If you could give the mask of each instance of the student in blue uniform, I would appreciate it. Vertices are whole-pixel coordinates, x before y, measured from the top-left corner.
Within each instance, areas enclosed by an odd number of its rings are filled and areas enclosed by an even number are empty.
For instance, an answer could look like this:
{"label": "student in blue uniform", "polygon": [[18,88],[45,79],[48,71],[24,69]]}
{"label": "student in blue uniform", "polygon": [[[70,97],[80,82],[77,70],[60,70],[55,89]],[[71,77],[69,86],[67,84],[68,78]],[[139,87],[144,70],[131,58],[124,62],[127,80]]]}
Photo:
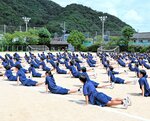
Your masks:
{"label": "student in blue uniform", "polygon": [[67,71],[63,70],[64,69],[60,69],[59,64],[57,61],[56,66],[56,72],[59,74],[67,74]]}
{"label": "student in blue uniform", "polygon": [[76,62],[75,65],[76,66],[78,71],[81,71],[81,66],[77,58],[75,61]]}
{"label": "student in blue uniform", "polygon": [[70,61],[70,68],[71,74],[74,76],[72,77],[79,78],[80,74],[80,72],[78,72],[76,68],[74,66],[74,62],[72,61]]}
{"label": "student in blue uniform", "polygon": [[115,74],[119,74],[119,72],[112,71],[115,69],[111,66],[109,67],[108,76],[110,76],[110,82],[112,82],[120,84],[127,84],[131,83],[136,84],[136,81],[132,82],[134,81],[125,81],[124,79],[117,77],[115,77]]}
{"label": "student in blue uniform", "polygon": [[78,89],[74,90],[64,88],[56,85],[55,79],[54,78],[51,72],[52,71],[47,71],[46,74],[46,78],[45,82],[46,88],[46,92],[50,91],[52,93],[56,94],[60,94],[65,95],[66,94],[75,93],[81,90]]}
{"label": "student in blue uniform", "polygon": [[50,58],[52,57],[47,56],[47,62],[49,62],[53,67],[54,69],[56,66],[55,62]]}
{"label": "student in blue uniform", "polygon": [[20,60],[17,58],[15,58],[15,62],[16,60],[15,65],[15,66],[18,65],[20,65],[21,69],[24,73],[28,73],[28,70],[24,69],[21,64]]}
{"label": "student in blue uniform", "polygon": [[39,68],[39,65],[33,60],[35,59],[31,59],[30,65],[31,64],[32,64],[34,68]]}
{"label": "student in blue uniform", "polygon": [[143,64],[146,69],[150,69],[150,65],[144,61]]}
{"label": "student in blue uniform", "polygon": [[137,80],[139,81],[140,88],[142,92],[142,96],[146,96],[144,97],[150,96],[150,87],[148,82],[146,78],[145,79],[146,74],[146,71],[144,70],[140,70],[139,77],[141,79]]}
{"label": "student in blue uniform", "polygon": [[95,88],[105,88],[109,86],[110,86],[112,89],[114,85],[110,84],[106,85],[102,85],[102,86],[98,83],[90,79],[90,78],[86,71],[86,67],[82,67],[82,71],[81,75],[86,77],[87,79],[87,81],[89,81],[93,84]]}
{"label": "student in blue uniform", "polygon": [[111,107],[112,106],[119,105],[123,105],[126,109],[128,106],[130,101],[129,98],[121,99],[118,98],[114,99],[113,99],[105,94],[101,92],[98,92],[95,88],[93,84],[89,81],[86,80],[88,79],[84,76],[80,76],[79,78],[80,80],[83,84],[83,93],[85,97],[86,105],[90,104],[89,103],[89,102],[93,105],[97,105],[102,107],[107,106]]}
{"label": "student in blue uniform", "polygon": [[41,63],[39,64],[43,66],[42,67],[43,71],[48,71],[52,70],[48,67],[46,65],[43,58],[41,58]]}
{"label": "student in blue uniform", "polygon": [[10,81],[17,81],[17,76],[14,76],[12,73],[11,67],[8,65],[4,68],[6,69],[5,75],[8,79]]}
{"label": "student in blue uniform", "polygon": [[117,60],[119,65],[123,67],[126,67],[126,65],[124,61],[119,57],[118,60]]}
{"label": "student in blue uniform", "polygon": [[89,61],[91,60],[87,58],[86,60],[87,64],[91,67],[95,67],[97,66]]}
{"label": "student in blue uniform", "polygon": [[65,58],[65,67],[70,70],[69,59],[67,58]]}
{"label": "student in blue uniform", "polygon": [[30,74],[31,72],[32,74],[32,76],[35,77],[45,77],[41,75],[43,74],[36,72],[36,71],[33,64],[31,64],[28,70]]}
{"label": "student in blue uniform", "polygon": [[26,77],[25,73],[21,70],[21,66],[20,65],[16,65],[15,67],[17,72],[17,84],[18,86],[20,81],[24,86],[38,86],[44,84],[44,82],[39,83],[39,82],[31,80],[31,79],[26,78]]}

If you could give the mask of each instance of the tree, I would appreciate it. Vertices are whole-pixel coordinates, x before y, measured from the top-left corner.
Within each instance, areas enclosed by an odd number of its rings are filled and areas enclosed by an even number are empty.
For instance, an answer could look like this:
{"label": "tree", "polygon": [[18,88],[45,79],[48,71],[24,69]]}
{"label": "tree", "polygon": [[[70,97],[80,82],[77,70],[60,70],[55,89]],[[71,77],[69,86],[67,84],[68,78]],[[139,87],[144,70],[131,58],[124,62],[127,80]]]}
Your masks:
{"label": "tree", "polygon": [[39,44],[46,45],[44,44],[48,45],[50,43],[51,39],[51,35],[49,31],[45,28],[41,28],[41,30],[40,28],[38,33],[39,39]]}
{"label": "tree", "polygon": [[83,35],[84,34],[76,30],[73,30],[70,34],[67,41],[69,42],[67,43],[71,43],[76,49],[80,49],[82,44],[83,44],[84,39],[85,41],[85,36]]}
{"label": "tree", "polygon": [[124,50],[127,50],[129,41],[130,41],[130,37],[132,37],[135,31],[132,27],[128,26],[125,26],[122,30],[122,34],[123,36],[120,41],[121,41],[122,45],[122,48],[127,48]]}
{"label": "tree", "polygon": [[38,31],[36,30],[31,29],[27,32],[19,32],[17,31],[14,33],[13,34],[7,33],[4,35],[3,39],[5,43],[3,44],[8,45],[25,45],[34,44],[38,44],[39,39],[38,35]]}

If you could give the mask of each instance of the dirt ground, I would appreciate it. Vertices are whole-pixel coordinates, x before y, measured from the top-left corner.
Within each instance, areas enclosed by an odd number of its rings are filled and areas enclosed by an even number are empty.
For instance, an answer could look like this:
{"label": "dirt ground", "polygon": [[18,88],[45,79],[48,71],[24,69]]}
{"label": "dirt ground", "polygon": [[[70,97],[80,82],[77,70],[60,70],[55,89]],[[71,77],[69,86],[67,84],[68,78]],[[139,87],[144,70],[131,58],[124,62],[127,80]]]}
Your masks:
{"label": "dirt ground", "polygon": [[[139,95],[140,91],[138,83],[136,85],[116,84],[114,89],[99,89],[97,90],[103,92],[112,97],[118,97],[122,98],[129,94],[132,101],[132,106],[129,106],[128,109],[124,109],[122,106],[112,107],[114,108],[106,107],[102,107],[90,105],[86,106],[84,104],[84,97],[81,93],[77,93],[68,95],[57,95],[49,93],[49,94],[45,93],[45,87],[44,85],[37,87],[32,87],[16,86],[16,82],[5,81],[7,80],[3,77],[0,77],[0,121],[101,121],[150,121],[150,97],[143,97]],[[71,78],[70,75],[63,75],[54,73],[54,75],[57,85],[68,88],[73,89],[79,88],[82,85],[79,79]],[[106,70],[101,67],[95,67],[95,71],[97,74],[97,78],[93,79],[102,85],[107,83],[105,82],[108,81],[108,77],[106,73]],[[131,81],[135,80],[135,73],[131,72],[120,74],[119,73],[119,77],[123,78],[126,80],[131,80]],[[122,72],[128,68],[116,67],[116,70]],[[46,78],[31,78],[34,80],[40,81],[44,81]],[[23,57],[25,53],[21,52],[19,54]],[[1,55],[7,54],[4,51]],[[29,67],[24,63],[25,68]],[[150,70],[147,71],[150,77]],[[44,74],[40,69],[39,71]],[[33,52],[36,53],[38,52]],[[3,71],[5,70],[0,70]]]}

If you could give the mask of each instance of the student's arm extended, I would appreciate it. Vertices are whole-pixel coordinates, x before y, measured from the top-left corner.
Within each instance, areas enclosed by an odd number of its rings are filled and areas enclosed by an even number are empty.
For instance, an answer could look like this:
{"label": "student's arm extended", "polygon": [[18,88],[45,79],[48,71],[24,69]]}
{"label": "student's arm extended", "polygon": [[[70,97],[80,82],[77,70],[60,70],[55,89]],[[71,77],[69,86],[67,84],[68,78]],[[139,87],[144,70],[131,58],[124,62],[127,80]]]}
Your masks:
{"label": "student's arm extended", "polygon": [[86,105],[90,104],[89,103],[89,101],[88,96],[85,96]]}
{"label": "student's arm extended", "polygon": [[45,85],[46,89],[46,93],[48,93],[48,84]]}
{"label": "student's arm extended", "polygon": [[19,77],[17,77],[17,86],[19,86]]}
{"label": "student's arm extended", "polygon": [[144,96],[145,90],[144,91],[144,86],[143,84],[141,88],[142,92],[142,96]]}

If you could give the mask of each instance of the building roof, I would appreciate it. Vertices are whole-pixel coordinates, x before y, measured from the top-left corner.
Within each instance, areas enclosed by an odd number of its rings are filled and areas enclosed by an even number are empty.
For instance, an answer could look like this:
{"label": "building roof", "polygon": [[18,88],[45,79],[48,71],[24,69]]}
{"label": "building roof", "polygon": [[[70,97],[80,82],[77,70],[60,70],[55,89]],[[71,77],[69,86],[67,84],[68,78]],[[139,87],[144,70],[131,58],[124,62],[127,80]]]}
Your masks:
{"label": "building roof", "polygon": [[53,41],[53,40],[49,43],[52,45],[68,45],[67,41]]}
{"label": "building roof", "polygon": [[133,34],[132,40],[133,39],[150,39],[150,32],[144,32],[142,33],[137,33]]}

